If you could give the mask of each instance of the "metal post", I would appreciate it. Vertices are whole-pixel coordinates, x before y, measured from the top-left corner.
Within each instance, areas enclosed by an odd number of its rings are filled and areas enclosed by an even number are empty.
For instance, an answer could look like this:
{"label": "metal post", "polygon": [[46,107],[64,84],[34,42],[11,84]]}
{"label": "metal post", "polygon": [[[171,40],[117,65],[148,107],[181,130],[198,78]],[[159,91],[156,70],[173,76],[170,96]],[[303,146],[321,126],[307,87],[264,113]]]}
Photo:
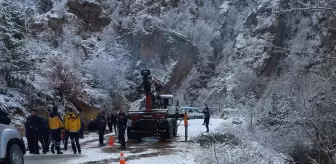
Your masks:
{"label": "metal post", "polygon": [[184,119],[185,133],[185,141],[187,141],[188,135],[188,115],[186,111],[184,115]]}
{"label": "metal post", "polygon": [[188,135],[188,126],[185,126],[185,141],[187,141]]}

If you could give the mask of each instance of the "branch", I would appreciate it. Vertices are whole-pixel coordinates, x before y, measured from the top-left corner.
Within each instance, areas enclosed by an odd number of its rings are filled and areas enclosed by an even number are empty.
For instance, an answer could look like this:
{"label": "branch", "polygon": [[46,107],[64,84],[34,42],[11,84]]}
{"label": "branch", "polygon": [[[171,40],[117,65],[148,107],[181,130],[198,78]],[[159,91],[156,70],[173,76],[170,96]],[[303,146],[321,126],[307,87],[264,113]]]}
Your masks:
{"label": "branch", "polygon": [[312,162],[310,163],[317,164],[319,163],[315,162],[317,161],[313,159],[306,154],[305,154],[307,158]]}
{"label": "branch", "polygon": [[306,118],[312,122],[315,128],[316,128],[320,131],[323,136],[327,136],[325,135],[324,135],[322,130],[321,129],[316,123],[313,119],[311,119],[309,115],[306,110],[307,109],[305,109],[296,101],[292,99],[291,100],[296,103],[298,107],[306,116]]}

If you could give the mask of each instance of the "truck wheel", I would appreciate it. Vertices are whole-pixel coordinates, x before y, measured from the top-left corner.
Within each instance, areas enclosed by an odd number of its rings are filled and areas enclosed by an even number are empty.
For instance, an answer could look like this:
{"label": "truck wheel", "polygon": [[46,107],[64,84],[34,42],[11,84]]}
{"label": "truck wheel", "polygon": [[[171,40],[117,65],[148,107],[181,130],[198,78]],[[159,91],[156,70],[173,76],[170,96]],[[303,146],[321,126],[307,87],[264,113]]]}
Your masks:
{"label": "truck wheel", "polygon": [[135,133],[129,132],[129,129],[126,130],[128,130],[127,134],[128,140],[135,140],[139,142],[141,142],[141,137],[135,135]]}
{"label": "truck wheel", "polygon": [[166,137],[164,138],[169,139],[173,139],[174,133],[174,129],[173,125],[170,125],[169,129],[166,134]]}
{"label": "truck wheel", "polygon": [[167,128],[167,131],[165,132],[160,133],[160,140],[173,139],[173,128],[171,125],[168,130]]}
{"label": "truck wheel", "polygon": [[137,137],[135,140],[138,142],[141,142],[142,138],[141,140],[141,137]]}
{"label": "truck wheel", "polygon": [[171,127],[169,131],[169,139],[173,139],[174,135],[174,131],[175,131],[174,127]]}
{"label": "truck wheel", "polygon": [[24,160],[23,153],[20,146],[19,145],[14,143],[15,144],[11,144],[9,149],[7,153],[7,162],[11,164],[24,164]]}
{"label": "truck wheel", "polygon": [[133,140],[134,135],[130,132],[129,127],[127,130],[127,136],[128,140]]}
{"label": "truck wheel", "polygon": [[178,129],[176,125],[173,130],[173,137],[176,137],[177,135],[177,129]]}
{"label": "truck wheel", "polygon": [[177,131],[178,127],[177,123],[177,119],[176,119],[174,120],[173,121],[173,137],[176,137],[177,135]]}

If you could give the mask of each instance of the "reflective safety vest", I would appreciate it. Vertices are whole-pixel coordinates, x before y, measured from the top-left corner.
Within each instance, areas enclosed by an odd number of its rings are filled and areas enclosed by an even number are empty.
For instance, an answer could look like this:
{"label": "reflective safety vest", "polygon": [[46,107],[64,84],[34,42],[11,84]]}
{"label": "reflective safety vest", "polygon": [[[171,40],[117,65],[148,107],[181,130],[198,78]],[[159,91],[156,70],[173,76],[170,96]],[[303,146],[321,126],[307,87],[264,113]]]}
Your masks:
{"label": "reflective safety vest", "polygon": [[63,123],[59,117],[60,116],[52,116],[54,117],[49,117],[49,128],[52,130],[58,129],[64,127]]}
{"label": "reflective safety vest", "polygon": [[81,123],[79,118],[78,116],[74,116],[74,117],[69,116],[67,117],[66,118],[65,125],[65,129],[70,132],[77,132],[79,131],[81,127]]}

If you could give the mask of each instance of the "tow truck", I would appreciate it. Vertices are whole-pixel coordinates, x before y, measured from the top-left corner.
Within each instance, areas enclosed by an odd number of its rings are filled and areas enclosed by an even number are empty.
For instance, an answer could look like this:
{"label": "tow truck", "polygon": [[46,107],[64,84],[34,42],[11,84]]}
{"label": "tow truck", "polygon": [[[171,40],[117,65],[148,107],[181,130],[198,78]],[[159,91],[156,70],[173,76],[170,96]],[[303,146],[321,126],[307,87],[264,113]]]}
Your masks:
{"label": "tow truck", "polygon": [[[178,122],[179,118],[183,117],[185,115],[179,113],[178,107],[179,105],[179,101],[175,99],[173,95],[169,94],[160,94],[160,92],[162,85],[158,84],[157,79],[152,77],[150,70],[142,70],[141,74],[143,78],[143,86],[145,94],[145,100],[141,102],[142,104],[140,109],[130,109],[127,114],[128,118],[127,136],[129,140],[141,141],[144,137],[159,136],[161,140],[172,139],[177,136]],[[152,91],[152,85],[155,81],[155,87],[156,93],[155,97]]]}

